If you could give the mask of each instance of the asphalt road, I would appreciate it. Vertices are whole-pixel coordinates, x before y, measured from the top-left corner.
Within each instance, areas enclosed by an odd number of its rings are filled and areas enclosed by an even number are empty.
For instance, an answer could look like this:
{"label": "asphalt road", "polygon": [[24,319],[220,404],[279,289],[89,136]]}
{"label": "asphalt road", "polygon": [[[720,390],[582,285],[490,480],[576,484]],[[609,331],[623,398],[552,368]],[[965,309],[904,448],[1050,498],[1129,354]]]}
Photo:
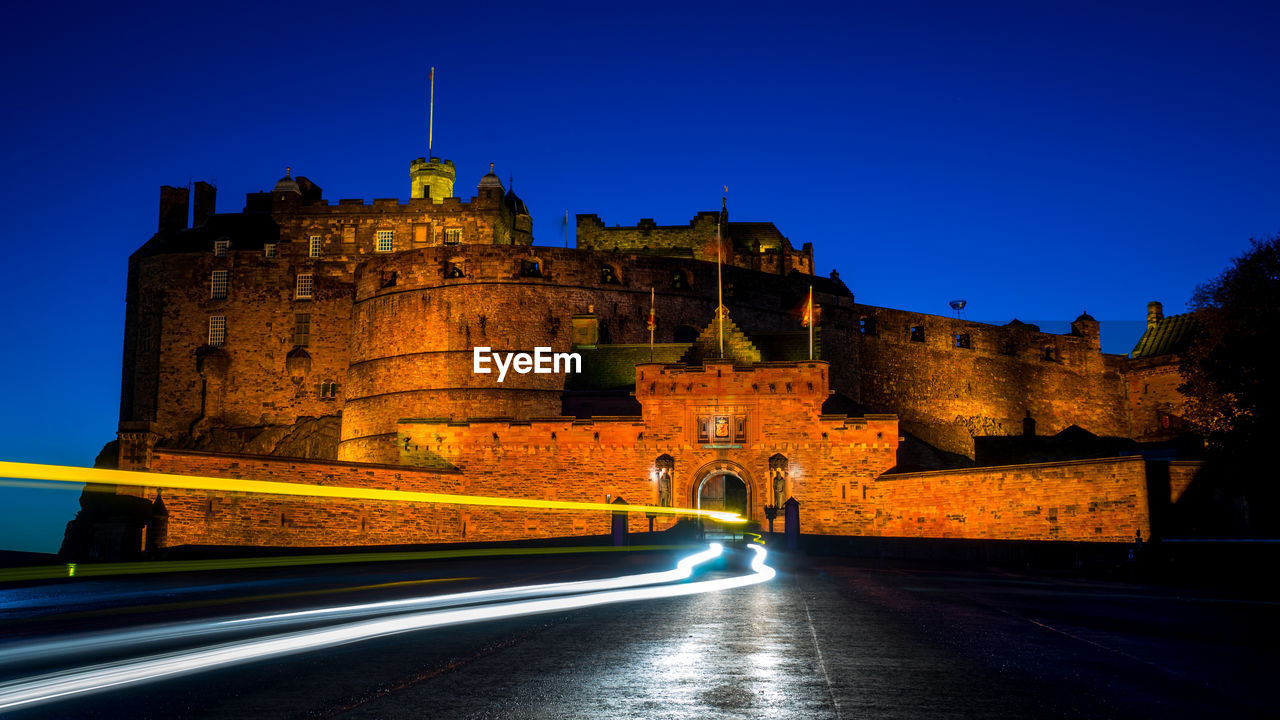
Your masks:
{"label": "asphalt road", "polygon": [[[1273,672],[1280,664],[1280,603],[1219,592],[981,571],[862,566],[844,560],[781,561],[779,576],[765,584],[700,595],[653,600],[409,633],[87,696],[5,715],[16,718],[789,718],[1086,718],[1277,717]],[[669,568],[675,556],[649,555],[624,558],[579,556],[525,560],[455,561],[405,565],[103,582],[92,593],[72,593],[84,584],[26,589],[28,603],[0,606],[0,646],[78,630],[291,607],[321,605],[534,582],[555,582]],[[702,576],[725,576],[742,570],[720,566]],[[79,598],[63,607],[58,593]]]}

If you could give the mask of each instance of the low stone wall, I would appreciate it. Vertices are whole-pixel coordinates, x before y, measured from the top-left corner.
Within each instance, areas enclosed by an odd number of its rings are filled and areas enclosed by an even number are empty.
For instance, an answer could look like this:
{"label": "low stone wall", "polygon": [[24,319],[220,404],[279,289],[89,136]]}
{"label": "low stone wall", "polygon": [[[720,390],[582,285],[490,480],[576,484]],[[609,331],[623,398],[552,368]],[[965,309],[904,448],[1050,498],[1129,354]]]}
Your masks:
{"label": "low stone wall", "polygon": [[868,534],[903,537],[974,538],[1036,540],[1129,541],[1139,533],[1145,538],[1152,536],[1147,488],[1146,462],[1140,457],[1116,458],[886,475],[874,482],[875,518]]}

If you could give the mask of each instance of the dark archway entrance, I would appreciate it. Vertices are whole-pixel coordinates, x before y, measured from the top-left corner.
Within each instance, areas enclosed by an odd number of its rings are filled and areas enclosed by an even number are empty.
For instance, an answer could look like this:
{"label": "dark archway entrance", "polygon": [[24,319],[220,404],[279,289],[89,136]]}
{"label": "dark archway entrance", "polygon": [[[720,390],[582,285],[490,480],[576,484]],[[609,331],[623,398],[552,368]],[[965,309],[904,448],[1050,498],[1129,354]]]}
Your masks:
{"label": "dark archway entrance", "polygon": [[717,473],[706,476],[699,485],[696,497],[696,507],[706,510],[734,512],[744,517],[750,517],[749,494],[745,483],[737,474],[727,473]]}

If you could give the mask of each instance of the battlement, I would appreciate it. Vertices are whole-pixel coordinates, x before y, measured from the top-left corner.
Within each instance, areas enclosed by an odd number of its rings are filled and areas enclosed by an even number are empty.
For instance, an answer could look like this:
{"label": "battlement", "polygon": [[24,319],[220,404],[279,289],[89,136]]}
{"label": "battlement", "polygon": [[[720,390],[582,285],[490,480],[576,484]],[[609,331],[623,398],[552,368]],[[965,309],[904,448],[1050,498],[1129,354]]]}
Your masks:
{"label": "battlement", "polygon": [[[578,249],[690,257],[714,262],[717,257],[716,237],[723,213],[701,210],[686,225],[658,225],[653,218],[643,218],[632,226],[607,226],[598,214],[590,213],[577,215],[576,236]],[[722,236],[720,254],[725,264],[779,274],[786,274],[794,270],[806,273],[813,273],[813,246],[807,243],[798,251],[772,222],[730,222],[726,221],[721,230]]]}

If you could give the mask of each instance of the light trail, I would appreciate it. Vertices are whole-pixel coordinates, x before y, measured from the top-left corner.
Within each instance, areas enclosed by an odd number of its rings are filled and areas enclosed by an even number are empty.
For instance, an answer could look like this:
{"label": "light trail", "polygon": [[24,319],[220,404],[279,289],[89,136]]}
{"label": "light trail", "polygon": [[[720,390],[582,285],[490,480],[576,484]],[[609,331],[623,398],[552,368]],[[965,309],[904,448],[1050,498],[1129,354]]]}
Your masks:
{"label": "light trail", "polygon": [[543,500],[406,491],[208,477],[0,461],[0,477],[19,479],[169,489],[255,493],[262,494],[372,500],[550,510],[631,512],[703,517],[727,523],[746,523],[746,519],[735,513],[659,506]]}
{"label": "light trail", "polygon": [[687,545],[640,545],[627,547],[607,546],[570,546],[525,548],[507,547],[398,552],[376,552],[197,560],[153,560],[117,563],[79,563],[0,569],[0,583],[71,577],[79,578],[178,572],[186,572],[379,562],[514,556],[531,556],[564,554],[633,552],[682,549]]}
{"label": "light trail", "polygon": [[280,613],[243,618],[175,623],[135,629],[83,634],[54,640],[26,643],[0,650],[0,666],[56,658],[60,656],[124,647],[138,647],[162,642],[207,637],[256,630],[276,630],[295,625],[327,620],[343,620],[372,617],[394,613],[536,597],[601,591],[688,580],[696,566],[717,557],[721,552],[711,548],[681,559],[673,570],[585,581],[575,581],[427,596]]}
{"label": "light trail", "polygon": [[[655,586],[607,590],[563,597],[516,601],[472,607],[411,613],[378,620],[369,620],[323,629],[287,633],[261,639],[238,642],[49,674],[0,684],[0,710],[7,710],[94,692],[226,666],[337,646],[369,639],[436,627],[584,608],[631,601],[674,597],[726,590],[769,581],[776,572],[765,564],[766,551],[757,544],[747,546],[754,554],[750,574],[734,577]],[[713,544],[709,551],[718,556],[724,549],[718,544]]]}

